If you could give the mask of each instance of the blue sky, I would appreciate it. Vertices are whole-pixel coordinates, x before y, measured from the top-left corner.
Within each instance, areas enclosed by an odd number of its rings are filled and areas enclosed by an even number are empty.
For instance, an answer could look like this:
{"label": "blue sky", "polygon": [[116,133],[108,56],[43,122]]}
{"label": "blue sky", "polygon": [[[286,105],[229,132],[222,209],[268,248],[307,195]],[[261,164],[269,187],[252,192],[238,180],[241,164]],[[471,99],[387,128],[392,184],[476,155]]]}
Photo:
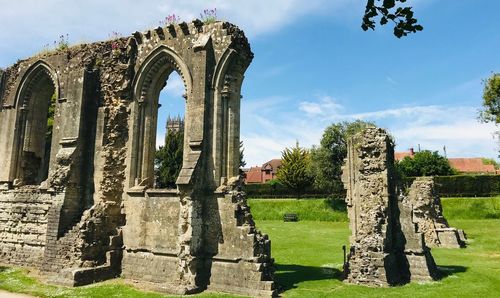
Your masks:
{"label": "blue sky", "polygon": [[[159,0],[145,1],[123,0],[119,1],[23,0],[12,1],[0,0],[2,5],[0,12],[0,67],[6,67],[20,58],[31,56],[62,34],[68,33],[70,42],[89,42],[104,39],[114,30],[124,34],[157,26],[159,20],[172,12],[189,21],[206,8],[217,7],[219,18],[231,21],[246,31],[255,54],[254,61],[248,70],[243,87],[241,133],[245,146],[245,156],[249,166],[261,164],[272,158],[278,158],[283,148],[294,145],[296,140],[306,148],[318,143],[325,127],[334,122],[361,119],[373,121],[389,130],[396,139],[397,150],[405,151],[410,147],[442,151],[445,145],[449,157],[496,157],[498,147],[492,133],[498,128],[491,124],[481,124],[476,120],[481,103],[482,80],[494,72],[500,72],[500,60],[498,53],[500,46],[500,0],[408,0],[425,30],[399,40],[392,35],[392,27],[379,27],[375,32],[363,32],[359,26],[366,0],[253,0],[183,1]],[[162,94],[163,115],[182,113],[182,85],[176,76],[172,76]]]}

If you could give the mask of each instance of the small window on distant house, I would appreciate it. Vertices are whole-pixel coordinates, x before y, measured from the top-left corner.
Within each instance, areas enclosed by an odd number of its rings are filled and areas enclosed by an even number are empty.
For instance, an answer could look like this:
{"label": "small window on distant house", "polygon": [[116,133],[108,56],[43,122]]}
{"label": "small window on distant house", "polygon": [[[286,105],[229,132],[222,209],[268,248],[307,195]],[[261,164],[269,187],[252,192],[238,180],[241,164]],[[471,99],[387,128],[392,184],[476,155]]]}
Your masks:
{"label": "small window on distant house", "polygon": [[267,175],[271,174],[271,171],[269,170],[265,170],[266,174]]}

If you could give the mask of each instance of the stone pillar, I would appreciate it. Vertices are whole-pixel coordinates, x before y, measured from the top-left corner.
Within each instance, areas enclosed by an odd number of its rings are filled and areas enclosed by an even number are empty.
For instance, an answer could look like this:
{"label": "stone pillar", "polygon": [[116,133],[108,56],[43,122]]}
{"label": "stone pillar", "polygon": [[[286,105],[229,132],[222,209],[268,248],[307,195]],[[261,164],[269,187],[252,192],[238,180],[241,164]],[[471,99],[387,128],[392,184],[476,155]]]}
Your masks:
{"label": "stone pillar", "polygon": [[[346,199],[352,234],[350,238],[350,252],[348,257],[347,274],[347,282],[352,283],[379,286],[395,285],[404,283],[415,278],[420,280],[433,277],[436,269],[430,252],[425,246],[422,236],[411,229],[413,224],[407,214],[401,210],[397,189],[398,183],[394,169],[394,145],[391,139],[383,129],[377,128],[369,128],[348,140],[348,154],[342,177],[347,193]],[[418,270],[412,270],[411,266],[416,264],[421,261]]]}
{"label": "stone pillar", "polygon": [[442,209],[441,201],[435,190],[435,183],[433,177],[418,177],[412,184],[406,199],[413,211],[413,220],[417,225],[417,231],[424,235],[426,244],[430,246],[453,248],[465,247],[465,233],[461,230],[455,228],[451,228],[443,214]]}
{"label": "stone pillar", "polygon": [[227,137],[228,135],[227,144],[227,177],[234,177],[238,176],[239,164],[239,147],[240,137],[239,139],[240,131],[239,124],[240,104],[240,99],[234,93],[228,104],[228,126]]}

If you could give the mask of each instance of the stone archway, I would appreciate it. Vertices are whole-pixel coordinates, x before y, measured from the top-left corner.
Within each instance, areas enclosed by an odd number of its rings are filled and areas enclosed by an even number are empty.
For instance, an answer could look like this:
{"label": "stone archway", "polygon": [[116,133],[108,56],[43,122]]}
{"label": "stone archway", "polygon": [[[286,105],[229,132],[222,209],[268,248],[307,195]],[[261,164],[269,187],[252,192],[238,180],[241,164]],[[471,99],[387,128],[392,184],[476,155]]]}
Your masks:
{"label": "stone archway", "polygon": [[[270,240],[256,229],[241,186],[239,174],[239,139],[241,88],[246,70],[253,58],[248,40],[238,27],[224,22],[206,23],[196,20],[190,23],[182,23],[135,33],[126,38],[72,47],[41,55],[50,69],[36,57],[21,61],[2,73],[0,123],[0,166],[10,169],[18,164],[12,154],[15,143],[25,139],[12,133],[22,115],[15,98],[28,102],[24,98],[44,97],[54,89],[43,89],[32,82],[61,81],[60,86],[56,83],[59,124],[54,136],[54,145],[58,149],[51,152],[49,177],[43,187],[12,188],[15,176],[0,169],[1,196],[8,198],[6,209],[13,210],[28,195],[32,201],[31,208],[40,207],[40,233],[45,240],[26,245],[20,250],[14,245],[0,241],[0,248],[6,251],[1,256],[21,256],[36,250],[36,258],[26,260],[25,265],[39,267],[52,275],[51,281],[68,285],[82,285],[118,276],[152,283],[157,289],[186,294],[211,289],[254,296],[271,295],[275,292],[273,277],[273,261],[270,254]],[[153,184],[153,158],[157,120],[158,95],[165,81],[174,70],[182,77],[186,91],[186,103],[183,164],[174,189],[154,189]],[[2,230],[16,243],[27,243],[21,234]],[[16,225],[23,226],[25,217],[33,215],[28,212],[20,215]],[[38,123],[35,127],[40,133],[45,127]],[[12,262],[10,257],[1,261]]]}
{"label": "stone archway", "polygon": [[56,74],[46,63],[39,61],[28,70],[23,79],[14,105],[18,112],[18,117],[15,135],[14,161],[12,171],[12,175],[17,180],[17,184],[37,185],[48,178],[49,164],[51,157],[51,152],[52,134],[46,138],[48,114],[53,96],[58,97],[59,84]]}
{"label": "stone archway", "polygon": [[[137,186],[144,186],[153,187],[154,178],[154,169],[153,169],[155,146],[156,133],[159,104],[159,95],[170,75],[173,71],[178,72],[184,83],[186,101],[190,93],[192,82],[191,74],[184,63],[180,59],[177,54],[167,47],[161,45],[147,58],[139,71],[135,82],[133,102],[131,108],[131,129],[130,133],[131,139],[130,166],[129,183],[130,187]],[[186,112],[186,117],[185,121],[189,126],[189,120],[190,114]]]}

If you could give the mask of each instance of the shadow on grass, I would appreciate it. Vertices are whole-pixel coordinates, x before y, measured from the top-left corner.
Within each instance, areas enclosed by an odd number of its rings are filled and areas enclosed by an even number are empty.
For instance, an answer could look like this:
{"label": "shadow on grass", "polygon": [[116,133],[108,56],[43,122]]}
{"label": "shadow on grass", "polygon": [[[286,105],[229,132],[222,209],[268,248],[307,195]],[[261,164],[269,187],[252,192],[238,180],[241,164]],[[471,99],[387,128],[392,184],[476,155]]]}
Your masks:
{"label": "shadow on grass", "polygon": [[[299,265],[285,265],[277,264],[277,270],[275,274],[279,287],[279,291],[282,292],[292,289],[297,288],[299,283],[306,281],[312,281],[334,279],[341,281],[343,280],[343,272],[337,268],[305,266]],[[461,266],[438,266],[438,281],[454,275],[458,273],[462,273],[467,271],[467,267]]]}
{"label": "shadow on grass", "polygon": [[313,281],[320,280],[333,279],[342,280],[343,274],[339,269],[327,267],[319,267],[296,265],[285,265],[277,264],[277,270],[275,274],[280,288],[279,287],[280,293],[297,287],[298,284],[305,281]]}
{"label": "shadow on grass", "polygon": [[1,266],[0,267],[0,273],[6,271],[8,268],[9,270],[9,267]]}
{"label": "shadow on grass", "polygon": [[451,265],[452,266],[437,266],[438,268],[438,280],[441,280],[448,277],[453,275],[457,273],[462,273],[467,271],[467,268],[468,267]]}
{"label": "shadow on grass", "polygon": [[331,209],[334,211],[346,212],[347,211],[347,207],[346,202],[342,199],[333,198],[329,198],[324,201],[326,207]]}

